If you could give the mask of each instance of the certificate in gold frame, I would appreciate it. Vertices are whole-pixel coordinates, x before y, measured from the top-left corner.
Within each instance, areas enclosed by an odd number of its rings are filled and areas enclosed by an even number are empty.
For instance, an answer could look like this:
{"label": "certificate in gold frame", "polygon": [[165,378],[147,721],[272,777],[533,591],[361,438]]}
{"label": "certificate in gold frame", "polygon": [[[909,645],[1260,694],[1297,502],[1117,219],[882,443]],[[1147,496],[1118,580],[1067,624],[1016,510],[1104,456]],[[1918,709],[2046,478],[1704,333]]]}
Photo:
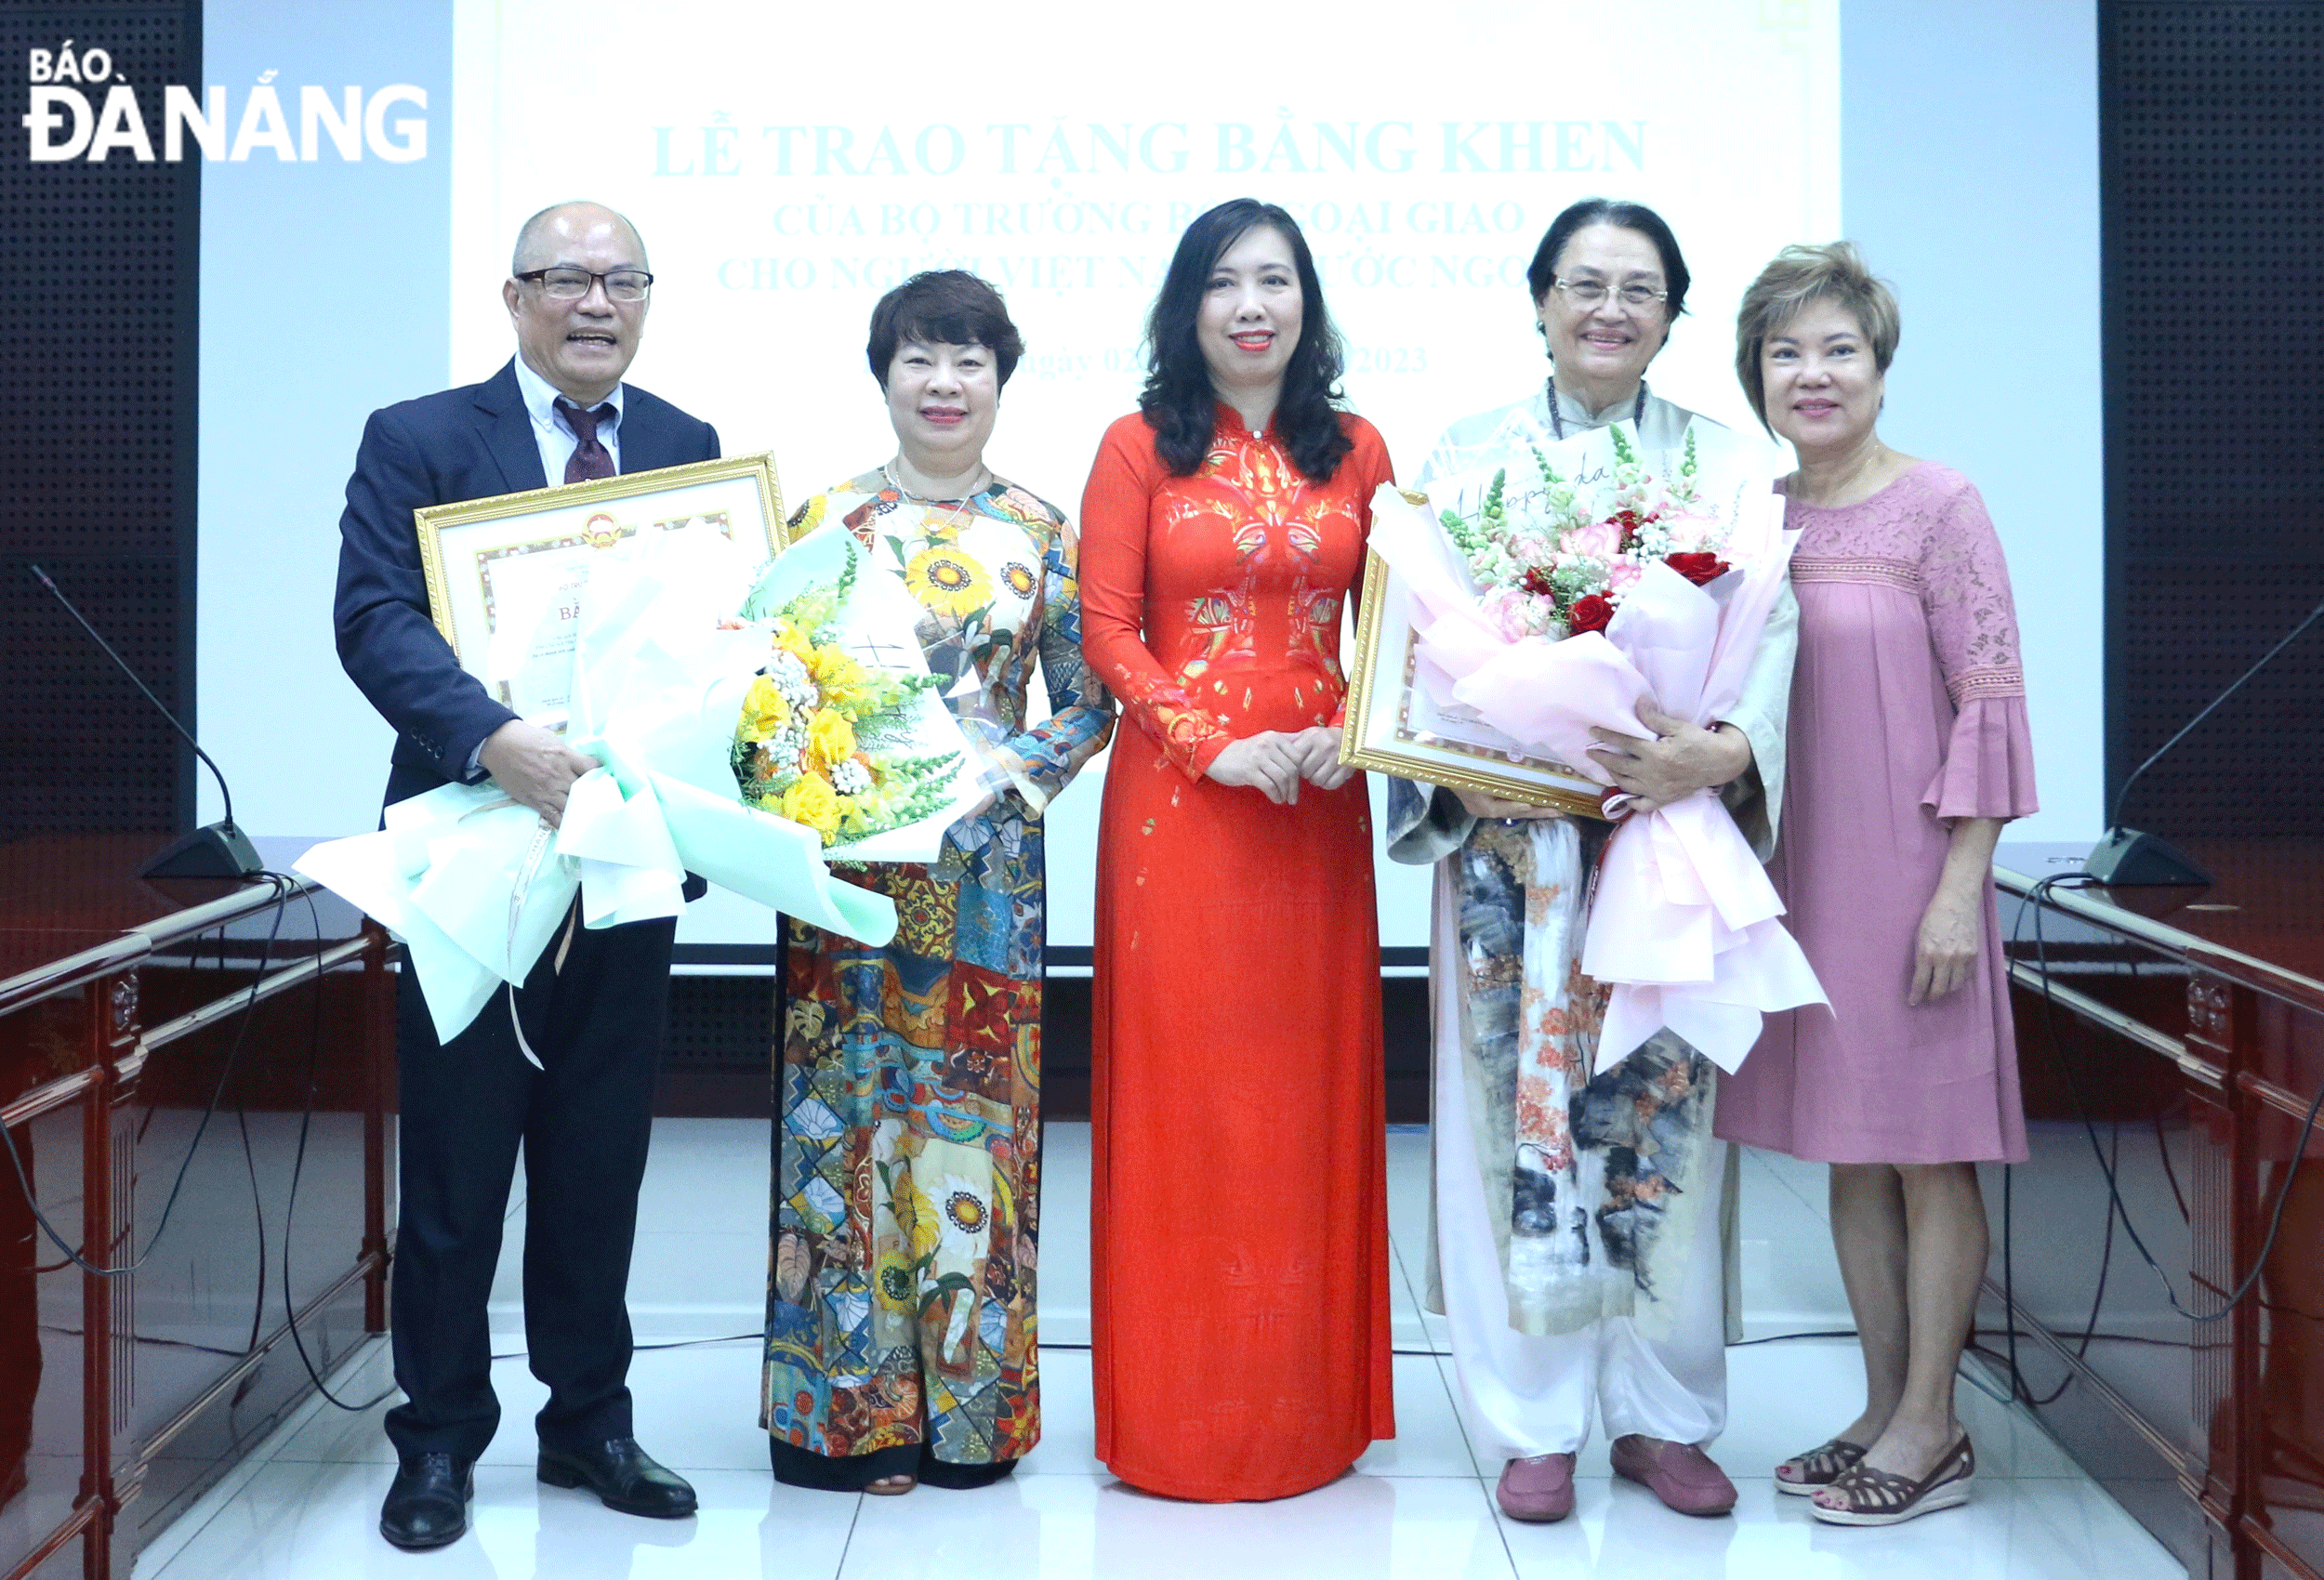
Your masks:
{"label": "certificate in gold frame", "polygon": [[1368,552],[1356,631],[1357,663],[1350,680],[1340,755],[1341,763],[1401,778],[1549,807],[1571,814],[1602,819],[1600,785],[1569,765],[1525,757],[1485,726],[1431,718],[1426,697],[1415,695],[1414,638],[1409,595],[1380,555]]}
{"label": "certificate in gold frame", "polygon": [[671,531],[697,520],[709,523],[733,541],[772,557],[783,550],[783,500],[771,453],[758,453],[416,509],[415,515],[432,620],[465,669],[520,717],[552,725],[561,723],[571,670],[571,638],[577,608],[573,599],[594,554],[639,533]]}

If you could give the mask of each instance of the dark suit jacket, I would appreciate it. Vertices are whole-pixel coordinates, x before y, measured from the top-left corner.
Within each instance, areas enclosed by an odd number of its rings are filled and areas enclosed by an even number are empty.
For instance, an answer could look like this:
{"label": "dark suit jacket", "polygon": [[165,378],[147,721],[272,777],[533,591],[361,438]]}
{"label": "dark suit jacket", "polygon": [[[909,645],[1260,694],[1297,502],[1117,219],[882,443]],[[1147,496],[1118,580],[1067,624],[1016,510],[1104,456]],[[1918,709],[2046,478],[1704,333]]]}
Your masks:
{"label": "dark suit jacket", "polygon": [[[539,451],[511,362],[489,380],[390,406],[370,415],[348,488],[335,610],[337,647],[345,669],[369,701],[398,731],[385,800],[391,803],[468,775],[467,765],[481,742],[514,717],[465,671],[431,622],[413,510],[546,486]],[[719,457],[715,428],[633,385],[626,385],[619,439],[623,472],[630,473]]]}

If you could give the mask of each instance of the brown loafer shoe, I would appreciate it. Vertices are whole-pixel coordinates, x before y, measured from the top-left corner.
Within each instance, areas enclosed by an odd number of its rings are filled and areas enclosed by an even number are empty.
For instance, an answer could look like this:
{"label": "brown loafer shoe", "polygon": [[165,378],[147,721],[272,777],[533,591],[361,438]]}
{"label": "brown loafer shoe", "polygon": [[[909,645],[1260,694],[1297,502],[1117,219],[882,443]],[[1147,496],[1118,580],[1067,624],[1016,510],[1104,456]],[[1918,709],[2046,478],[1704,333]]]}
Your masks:
{"label": "brown loafer shoe", "polygon": [[1496,1489],[1496,1499],[1501,1510],[1512,1519],[1528,1522],[1552,1522],[1569,1516],[1575,1508],[1574,1468],[1576,1457],[1571,1452],[1507,1460]]}
{"label": "brown loafer shoe", "polygon": [[1616,1439],[1610,1455],[1616,1474],[1644,1485],[1672,1510],[1691,1516],[1710,1517],[1730,1514],[1737,1499],[1736,1488],[1720,1468],[1698,1446],[1670,1442],[1633,1434]]}

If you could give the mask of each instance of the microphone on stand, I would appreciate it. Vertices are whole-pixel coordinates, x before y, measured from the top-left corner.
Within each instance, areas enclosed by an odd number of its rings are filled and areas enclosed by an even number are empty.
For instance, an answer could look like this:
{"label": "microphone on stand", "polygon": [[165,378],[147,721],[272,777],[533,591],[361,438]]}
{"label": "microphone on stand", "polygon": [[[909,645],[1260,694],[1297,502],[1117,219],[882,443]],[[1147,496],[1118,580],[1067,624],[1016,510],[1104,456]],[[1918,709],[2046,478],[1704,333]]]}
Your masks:
{"label": "microphone on stand", "polygon": [[221,771],[192,735],[79,611],[40,566],[33,564],[31,573],[48,589],[164,718],[183,737],[218,781],[225,805],[225,816],[219,823],[205,825],[171,844],[139,869],[140,877],[246,878],[259,876],[265,869],[263,862],[233,820],[230,789]]}
{"label": "microphone on stand", "polygon": [[2297,625],[2143,762],[2130,776],[2116,797],[2109,829],[2085,862],[2085,871],[2091,878],[2112,887],[2210,885],[2213,879],[2200,865],[2159,837],[2121,826],[2120,815],[2131,790],[2142,775],[2324,614],[2324,602],[2320,602]]}

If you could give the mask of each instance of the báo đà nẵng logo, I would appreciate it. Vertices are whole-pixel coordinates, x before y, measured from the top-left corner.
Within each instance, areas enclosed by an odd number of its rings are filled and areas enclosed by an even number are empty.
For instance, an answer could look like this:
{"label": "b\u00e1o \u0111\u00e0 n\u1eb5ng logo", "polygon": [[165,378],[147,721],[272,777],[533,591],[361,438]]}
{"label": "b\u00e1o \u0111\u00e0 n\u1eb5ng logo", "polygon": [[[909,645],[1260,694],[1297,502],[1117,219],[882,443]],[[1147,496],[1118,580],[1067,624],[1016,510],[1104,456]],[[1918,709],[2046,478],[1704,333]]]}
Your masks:
{"label": "b\u00e1o \u0111\u00e0 n\u1eb5ng logo", "polygon": [[140,163],[181,161],[190,140],[208,161],[245,162],[258,152],[271,152],[278,162],[317,162],[327,146],[344,163],[370,155],[390,163],[418,162],[428,153],[425,114],[392,114],[400,106],[425,112],[427,90],[406,83],[376,88],[299,86],[294,112],[270,69],[244,94],[237,115],[227,87],[208,85],[202,97],[179,84],[160,87],[158,106],[139,97],[139,86],[115,76],[111,53],[98,45],[76,51],[70,38],[54,50],[30,49],[30,110],[21,117],[32,162],[105,161],[115,153]]}

